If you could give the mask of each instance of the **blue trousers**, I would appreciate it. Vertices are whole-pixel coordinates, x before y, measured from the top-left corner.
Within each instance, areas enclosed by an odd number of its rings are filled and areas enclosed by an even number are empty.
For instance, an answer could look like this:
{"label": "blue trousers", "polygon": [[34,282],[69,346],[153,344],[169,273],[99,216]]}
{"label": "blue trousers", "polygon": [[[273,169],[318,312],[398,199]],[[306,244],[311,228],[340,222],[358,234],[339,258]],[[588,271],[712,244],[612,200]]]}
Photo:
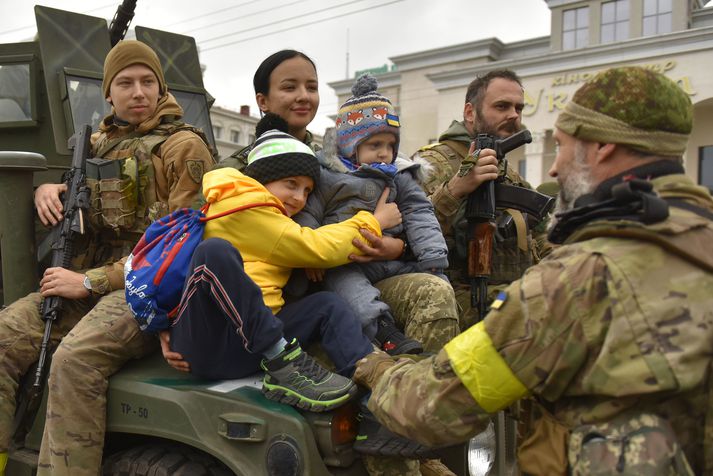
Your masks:
{"label": "blue trousers", "polygon": [[171,350],[180,353],[190,365],[192,374],[209,379],[227,379],[244,377],[257,371],[264,352],[284,337],[289,341],[295,337],[303,348],[318,340],[341,375],[351,376],[356,362],[373,350],[370,340],[363,334],[359,320],[346,302],[335,293],[321,292],[307,296],[294,303],[286,304],[275,316],[264,303],[261,290],[245,272],[241,255],[228,241],[212,237],[198,245],[192,259],[179,310],[171,329]]}

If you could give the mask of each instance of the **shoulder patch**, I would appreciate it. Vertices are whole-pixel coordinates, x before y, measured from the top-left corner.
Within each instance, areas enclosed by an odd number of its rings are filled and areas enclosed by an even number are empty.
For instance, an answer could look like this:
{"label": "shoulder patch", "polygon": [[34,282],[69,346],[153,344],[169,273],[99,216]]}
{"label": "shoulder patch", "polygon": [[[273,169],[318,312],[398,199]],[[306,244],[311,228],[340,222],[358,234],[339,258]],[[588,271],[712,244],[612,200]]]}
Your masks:
{"label": "shoulder patch", "polygon": [[189,175],[192,180],[198,184],[200,184],[205,171],[204,170],[204,165],[202,161],[196,160],[186,160],[186,168]]}
{"label": "shoulder patch", "polygon": [[502,290],[504,291],[500,291],[494,300],[491,305],[491,309],[499,310],[506,301],[508,296],[506,291]]}

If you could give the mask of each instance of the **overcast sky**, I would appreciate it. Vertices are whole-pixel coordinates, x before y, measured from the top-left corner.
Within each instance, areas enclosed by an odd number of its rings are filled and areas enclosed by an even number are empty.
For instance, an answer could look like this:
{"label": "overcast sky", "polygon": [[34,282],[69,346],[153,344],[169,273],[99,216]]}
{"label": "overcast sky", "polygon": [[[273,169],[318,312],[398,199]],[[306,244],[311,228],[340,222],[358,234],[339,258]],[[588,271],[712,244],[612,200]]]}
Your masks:
{"label": "overcast sky", "polygon": [[[303,51],[316,61],[320,81],[321,105],[311,129],[319,134],[331,121],[326,117],[338,108],[336,96],[327,83],[347,77],[347,35],[349,56],[349,77],[357,70],[384,65],[389,57],[492,37],[507,42],[550,35],[550,13],[545,0],[350,0],[338,2],[325,0],[138,0],[133,24],[194,36],[201,50],[201,61],[206,67],[204,79],[207,90],[216,98],[216,105],[237,110],[243,104],[249,104],[253,112],[257,112],[251,78],[262,59],[280,49],[291,48]],[[28,40],[35,34],[33,2],[29,0],[0,0],[0,43]],[[120,1],[98,0],[44,0],[39,4],[111,19]]]}

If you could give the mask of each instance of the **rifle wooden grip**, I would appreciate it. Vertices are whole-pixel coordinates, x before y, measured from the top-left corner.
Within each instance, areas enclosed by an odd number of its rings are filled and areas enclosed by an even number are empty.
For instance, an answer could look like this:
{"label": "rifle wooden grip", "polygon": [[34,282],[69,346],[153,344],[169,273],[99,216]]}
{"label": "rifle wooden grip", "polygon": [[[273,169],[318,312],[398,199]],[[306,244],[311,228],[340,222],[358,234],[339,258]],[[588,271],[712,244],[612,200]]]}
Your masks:
{"label": "rifle wooden grip", "polygon": [[473,229],[473,238],[469,241],[468,248],[468,277],[489,276],[492,270],[492,256],[495,224],[489,221],[476,223]]}

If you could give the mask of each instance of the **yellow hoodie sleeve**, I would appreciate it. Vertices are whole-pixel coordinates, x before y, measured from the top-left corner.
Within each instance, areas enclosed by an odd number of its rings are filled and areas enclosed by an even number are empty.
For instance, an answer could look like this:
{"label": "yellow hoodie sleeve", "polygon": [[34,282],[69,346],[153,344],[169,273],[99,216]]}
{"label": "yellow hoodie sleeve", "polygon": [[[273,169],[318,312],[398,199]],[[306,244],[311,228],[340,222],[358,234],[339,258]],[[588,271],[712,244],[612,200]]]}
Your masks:
{"label": "yellow hoodie sleeve", "polygon": [[379,224],[372,214],[367,212],[360,212],[349,220],[315,229],[300,226],[290,218],[282,214],[275,208],[263,206],[246,210],[221,218],[207,222],[204,238],[219,237],[228,240],[248,259],[266,262],[278,266],[293,268],[310,267],[327,268],[349,263],[348,254],[362,254],[352,244],[353,238],[359,238],[365,241],[359,232],[360,227],[380,236],[381,232]]}
{"label": "yellow hoodie sleeve", "polygon": [[323,226],[317,229],[302,227],[290,219],[291,223],[284,227],[281,235],[266,260],[272,264],[295,268],[305,267],[326,268],[342,265],[351,262],[347,257],[351,254],[363,254],[353,246],[352,239],[357,238],[367,242],[358,231],[361,227],[381,237],[381,230],[379,224],[370,212],[361,211],[351,218],[340,223]]}

